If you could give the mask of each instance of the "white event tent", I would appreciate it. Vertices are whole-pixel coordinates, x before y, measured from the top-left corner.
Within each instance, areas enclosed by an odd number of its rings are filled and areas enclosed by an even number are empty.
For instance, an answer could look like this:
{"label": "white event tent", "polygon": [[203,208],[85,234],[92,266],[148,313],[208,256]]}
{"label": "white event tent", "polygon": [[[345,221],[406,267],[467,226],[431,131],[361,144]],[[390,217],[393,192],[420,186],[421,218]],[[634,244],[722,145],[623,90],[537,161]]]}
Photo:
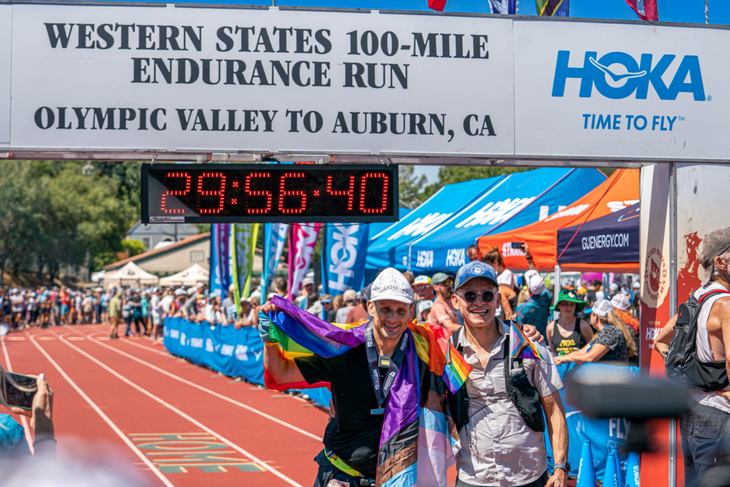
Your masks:
{"label": "white event tent", "polygon": [[160,281],[158,277],[143,270],[133,262],[129,262],[117,271],[108,273],[104,277],[104,286],[107,288],[128,286],[131,287],[135,286],[140,288],[145,286],[156,285]]}
{"label": "white event tent", "polygon": [[180,285],[192,286],[200,282],[207,283],[209,280],[209,271],[198,264],[195,264],[190,267],[180,272],[170,276],[160,279],[159,284],[161,286],[182,286]]}

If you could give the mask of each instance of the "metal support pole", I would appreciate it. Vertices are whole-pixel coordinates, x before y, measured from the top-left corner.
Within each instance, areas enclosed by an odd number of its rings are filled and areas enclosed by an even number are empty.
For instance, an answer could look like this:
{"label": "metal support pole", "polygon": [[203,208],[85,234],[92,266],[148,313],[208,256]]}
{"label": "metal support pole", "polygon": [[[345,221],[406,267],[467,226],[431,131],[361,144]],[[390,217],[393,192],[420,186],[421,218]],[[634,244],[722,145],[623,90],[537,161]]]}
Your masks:
{"label": "metal support pole", "polygon": [[[555,267],[553,282],[553,306],[557,305],[558,299],[558,295],[561,289],[561,268],[558,263]],[[557,319],[558,312],[554,310],[553,315],[553,319]]]}
{"label": "metal support pole", "polygon": [[709,24],[709,4],[708,6],[709,0],[705,0],[705,18],[706,24]]}
{"label": "metal support pole", "polygon": [[[677,164],[673,161],[670,165],[669,180],[669,206],[668,210],[669,220],[669,252],[670,256],[669,267],[669,317],[674,316],[677,312],[678,307],[677,284]],[[669,422],[669,460],[668,487],[676,487],[677,483],[677,420],[673,418]]]}

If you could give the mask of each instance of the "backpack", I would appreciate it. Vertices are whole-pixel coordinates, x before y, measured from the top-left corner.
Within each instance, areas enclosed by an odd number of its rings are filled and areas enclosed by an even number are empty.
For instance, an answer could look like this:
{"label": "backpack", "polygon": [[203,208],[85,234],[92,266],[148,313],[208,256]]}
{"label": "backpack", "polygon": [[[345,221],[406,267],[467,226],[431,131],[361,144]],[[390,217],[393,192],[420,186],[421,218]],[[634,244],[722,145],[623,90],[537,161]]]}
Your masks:
{"label": "backpack", "polygon": [[[545,432],[545,424],[542,407],[538,391],[531,385],[524,371],[521,357],[513,360],[519,371],[514,375],[510,374],[509,352],[510,348],[510,336],[508,332],[504,342],[504,352],[503,356],[506,390],[508,396],[517,409],[528,427],[534,431],[539,432]],[[458,431],[469,422],[469,399],[466,385],[464,385],[455,394],[447,393],[447,404]],[[458,343],[463,327],[455,330],[450,339],[459,353],[463,352],[462,348]],[[507,321],[508,328],[512,321]]]}
{"label": "backpack", "polygon": [[698,357],[696,349],[697,323],[700,311],[707,299],[718,294],[730,294],[728,291],[715,290],[704,294],[698,301],[695,297],[693,292],[688,301],[680,305],[674,330],[674,334],[665,361],[666,377],[674,382],[693,388],[709,392],[721,390],[729,385],[725,361],[713,362],[701,362]]}

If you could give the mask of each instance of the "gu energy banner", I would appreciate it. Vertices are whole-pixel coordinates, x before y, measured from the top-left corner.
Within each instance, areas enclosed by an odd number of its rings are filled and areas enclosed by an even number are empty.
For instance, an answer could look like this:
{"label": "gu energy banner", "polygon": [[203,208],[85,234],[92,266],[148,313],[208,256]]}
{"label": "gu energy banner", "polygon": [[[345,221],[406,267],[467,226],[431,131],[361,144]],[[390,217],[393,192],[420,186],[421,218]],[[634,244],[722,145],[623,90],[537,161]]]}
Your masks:
{"label": "gu energy banner", "polygon": [[300,291],[302,281],[310,265],[320,226],[319,222],[314,224],[296,224],[292,225],[292,234],[289,245],[289,299],[293,301]]}
{"label": "gu energy banner", "polygon": [[275,276],[279,261],[281,257],[289,228],[289,224],[281,223],[264,224],[264,262],[261,283],[261,304],[263,305],[266,301],[268,289],[272,282]]}
{"label": "gu energy banner", "polygon": [[369,224],[335,224],[327,227],[325,232],[322,256],[322,278],[323,294],[338,295],[349,289],[359,290],[363,287],[365,276],[365,263],[367,254],[369,237]]}
{"label": "gu energy banner", "polygon": [[217,224],[217,239],[218,267],[220,274],[220,282],[221,296],[225,296],[232,282],[231,245],[230,236],[231,224]]}
{"label": "gu energy banner", "polygon": [[241,311],[240,300],[242,296],[249,297],[250,291],[256,241],[257,241],[259,224],[233,224],[231,232],[231,246],[233,255],[232,260],[232,275],[234,287],[234,294],[236,306],[240,316]]}

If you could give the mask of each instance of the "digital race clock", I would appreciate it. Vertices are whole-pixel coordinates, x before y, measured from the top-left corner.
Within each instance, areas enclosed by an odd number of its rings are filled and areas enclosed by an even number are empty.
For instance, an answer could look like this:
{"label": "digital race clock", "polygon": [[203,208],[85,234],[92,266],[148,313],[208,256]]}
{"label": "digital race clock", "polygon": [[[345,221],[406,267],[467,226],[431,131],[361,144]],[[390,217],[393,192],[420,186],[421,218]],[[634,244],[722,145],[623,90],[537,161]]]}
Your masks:
{"label": "digital race clock", "polygon": [[375,222],[398,221],[398,166],[262,164],[250,165],[232,164],[144,164],[142,168],[142,223],[178,222],[199,223],[250,222]]}

